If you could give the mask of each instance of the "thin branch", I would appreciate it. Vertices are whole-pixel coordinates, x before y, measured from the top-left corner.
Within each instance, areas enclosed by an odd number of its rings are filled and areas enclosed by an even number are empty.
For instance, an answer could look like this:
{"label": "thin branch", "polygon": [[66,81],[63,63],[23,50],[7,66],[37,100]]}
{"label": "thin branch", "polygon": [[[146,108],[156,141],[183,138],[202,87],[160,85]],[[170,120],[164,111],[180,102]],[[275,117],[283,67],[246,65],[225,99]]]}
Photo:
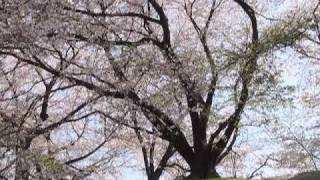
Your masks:
{"label": "thin branch", "polygon": [[103,12],[97,13],[87,10],[73,9],[69,7],[64,7],[64,10],[70,11],[86,15],[93,17],[105,17],[103,18],[110,17],[110,18],[117,17],[127,17],[138,18],[161,25],[161,21],[150,17],[143,14],[135,13],[136,12],[116,13],[109,13]]}
{"label": "thin branch", "polygon": [[268,156],[264,162],[257,168],[248,176],[248,179],[251,179],[255,177],[257,172],[260,171],[263,167],[267,166],[268,161],[272,159]]}

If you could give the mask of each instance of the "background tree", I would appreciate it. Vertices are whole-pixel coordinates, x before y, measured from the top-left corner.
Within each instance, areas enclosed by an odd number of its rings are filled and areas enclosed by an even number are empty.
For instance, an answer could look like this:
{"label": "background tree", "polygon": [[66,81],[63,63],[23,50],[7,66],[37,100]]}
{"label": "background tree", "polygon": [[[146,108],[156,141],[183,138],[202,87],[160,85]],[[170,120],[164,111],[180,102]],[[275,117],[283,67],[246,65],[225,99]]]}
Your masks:
{"label": "background tree", "polygon": [[282,128],[273,132],[280,140],[283,146],[277,158],[279,161],[279,166],[298,170],[299,171],[314,170],[319,170],[319,147],[318,149],[319,141],[319,123],[318,119],[319,115],[317,111],[318,103],[318,90],[317,65],[319,61],[320,33],[319,28],[319,9],[320,1],[312,1],[306,4],[311,7],[307,10],[300,7],[304,13],[304,17],[312,19],[310,23],[310,29],[307,28],[302,42],[293,46],[294,52],[292,52],[300,58],[298,60],[305,68],[297,72],[306,78],[299,84],[300,94],[297,95],[298,98],[294,102],[294,106],[291,111],[291,113],[296,115],[288,115],[289,118],[285,123],[282,119],[282,123],[278,125]]}
{"label": "background tree", "polygon": [[[43,179],[69,177],[77,179],[92,175],[94,170],[96,174],[100,171],[110,170],[122,162],[114,163],[115,158],[119,156],[125,149],[121,150],[114,146],[114,149],[106,149],[105,144],[111,143],[116,135],[115,131],[120,128],[97,117],[98,112],[92,108],[101,96],[90,95],[85,89],[76,88],[76,86],[71,84],[66,85],[63,79],[47,73],[41,69],[35,68],[19,60],[11,58],[7,56],[2,56],[1,63],[2,63],[0,76],[1,82],[0,112],[1,134],[0,133],[2,159],[1,160],[1,176],[5,179]],[[60,69],[68,68],[69,64],[62,64],[63,58],[68,58],[56,48],[55,52],[61,59]],[[71,59],[77,52],[70,46],[67,52],[72,54]],[[81,163],[85,160],[86,164]]]}

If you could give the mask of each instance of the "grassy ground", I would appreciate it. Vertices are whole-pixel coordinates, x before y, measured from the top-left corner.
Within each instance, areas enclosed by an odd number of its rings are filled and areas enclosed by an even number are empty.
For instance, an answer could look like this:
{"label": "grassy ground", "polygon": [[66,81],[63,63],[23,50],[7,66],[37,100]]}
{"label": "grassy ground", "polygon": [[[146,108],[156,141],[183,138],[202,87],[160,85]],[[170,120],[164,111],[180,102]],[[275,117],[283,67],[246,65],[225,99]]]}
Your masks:
{"label": "grassy ground", "polygon": [[205,179],[208,180],[247,180],[243,178],[208,178],[210,179]]}

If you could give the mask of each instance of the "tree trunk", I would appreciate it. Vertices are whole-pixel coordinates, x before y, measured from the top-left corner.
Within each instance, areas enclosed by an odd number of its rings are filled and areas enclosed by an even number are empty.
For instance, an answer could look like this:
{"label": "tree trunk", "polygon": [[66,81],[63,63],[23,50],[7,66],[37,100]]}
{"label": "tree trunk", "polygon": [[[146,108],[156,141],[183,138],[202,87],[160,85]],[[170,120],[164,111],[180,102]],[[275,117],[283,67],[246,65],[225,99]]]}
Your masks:
{"label": "tree trunk", "polygon": [[27,162],[27,157],[26,159],[27,154],[25,153],[29,148],[31,144],[32,138],[28,137],[26,137],[22,139],[18,139],[18,143],[16,148],[16,152],[17,160],[15,171],[15,176],[14,180],[28,180],[30,175],[29,173],[29,169],[30,167]]}
{"label": "tree trunk", "polygon": [[191,173],[188,178],[190,180],[198,180],[206,178],[218,178],[220,177],[215,168],[216,167],[202,167],[204,168],[199,168],[193,169],[192,168]]}
{"label": "tree trunk", "polygon": [[192,164],[191,169],[191,173],[188,178],[188,179],[193,180],[203,179],[205,178],[220,177],[216,170],[216,166],[210,157],[211,156],[206,156],[205,152],[204,154],[196,156],[197,157],[195,160],[194,164]]}
{"label": "tree trunk", "polygon": [[13,179],[18,180],[28,180],[29,178],[29,167],[25,164],[27,164],[24,159],[19,158],[17,161],[16,167],[15,178]]}

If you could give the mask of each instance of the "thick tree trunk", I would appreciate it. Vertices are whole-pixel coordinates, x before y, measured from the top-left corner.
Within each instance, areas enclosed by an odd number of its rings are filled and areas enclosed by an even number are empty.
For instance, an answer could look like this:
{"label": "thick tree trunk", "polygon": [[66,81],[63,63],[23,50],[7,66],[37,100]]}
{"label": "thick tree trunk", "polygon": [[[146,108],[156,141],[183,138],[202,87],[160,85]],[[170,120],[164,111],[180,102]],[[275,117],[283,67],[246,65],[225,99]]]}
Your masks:
{"label": "thick tree trunk", "polygon": [[27,154],[24,153],[29,149],[29,148],[31,144],[32,138],[28,137],[21,139],[18,140],[17,148],[16,146],[16,151],[17,161],[15,171],[15,176],[14,180],[28,180],[30,175],[29,173],[29,169],[30,167],[27,162],[26,158]]}
{"label": "thick tree trunk", "polygon": [[26,160],[20,159],[17,160],[16,169],[15,176],[15,180],[28,180],[29,178],[29,167],[28,167],[26,162],[24,161]]}
{"label": "thick tree trunk", "polygon": [[191,173],[188,179],[193,180],[203,179],[206,178],[211,177],[209,178],[216,177],[220,177],[216,170],[216,165],[210,156],[206,155],[206,153],[202,153],[204,154],[198,154],[198,156],[196,156],[196,158],[194,162],[191,166]]}
{"label": "thick tree trunk", "polygon": [[207,164],[202,166],[196,167],[191,169],[191,173],[188,178],[190,180],[198,180],[208,178],[213,178],[220,177],[215,168],[215,167],[209,164]]}

